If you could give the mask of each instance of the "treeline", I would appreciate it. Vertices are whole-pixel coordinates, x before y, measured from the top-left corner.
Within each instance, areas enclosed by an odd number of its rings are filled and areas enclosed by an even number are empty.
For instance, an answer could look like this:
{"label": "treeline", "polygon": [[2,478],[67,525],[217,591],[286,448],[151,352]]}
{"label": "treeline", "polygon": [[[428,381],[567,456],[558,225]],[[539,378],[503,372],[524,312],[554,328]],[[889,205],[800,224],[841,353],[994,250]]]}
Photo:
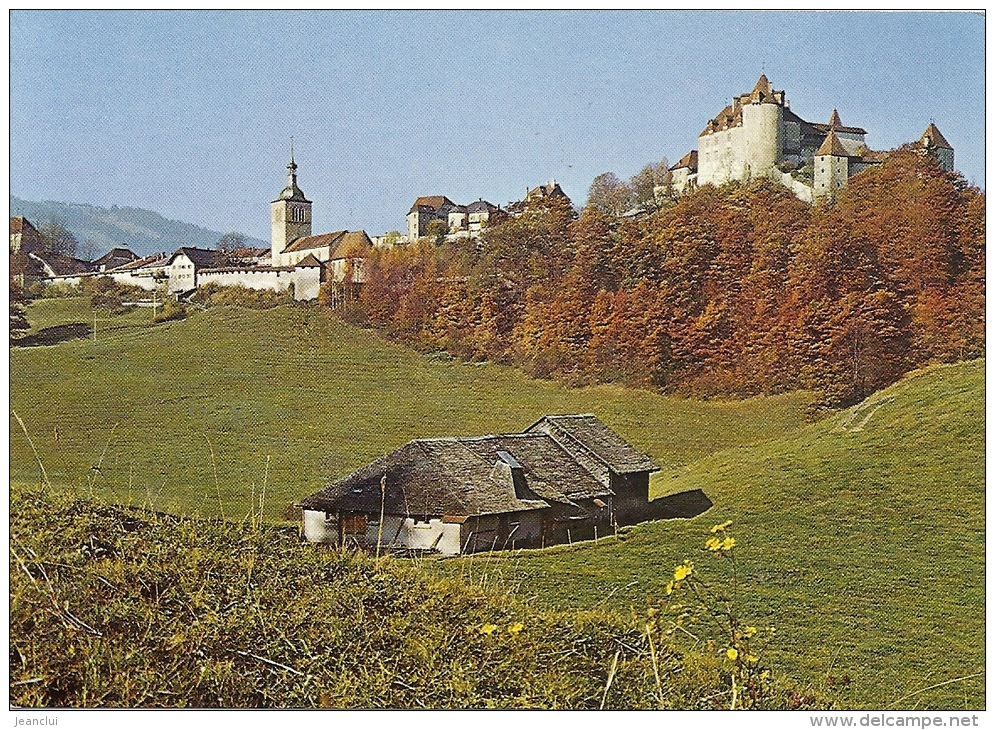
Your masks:
{"label": "treeline", "polygon": [[621,220],[589,207],[579,217],[560,200],[488,229],[481,244],[420,244],[381,252],[367,264],[367,284],[343,314],[422,350],[445,350],[458,357],[511,363],[539,377],[558,377],[577,384],[616,381],[697,396],[746,396],[805,388],[820,391],[826,405],[852,404],[922,364],[975,357],[984,354],[985,196],[958,174],[942,170],[934,160],[900,149],[878,168],[857,175],[832,201],[810,206],[769,181],[702,189],[663,210],[637,220]]}

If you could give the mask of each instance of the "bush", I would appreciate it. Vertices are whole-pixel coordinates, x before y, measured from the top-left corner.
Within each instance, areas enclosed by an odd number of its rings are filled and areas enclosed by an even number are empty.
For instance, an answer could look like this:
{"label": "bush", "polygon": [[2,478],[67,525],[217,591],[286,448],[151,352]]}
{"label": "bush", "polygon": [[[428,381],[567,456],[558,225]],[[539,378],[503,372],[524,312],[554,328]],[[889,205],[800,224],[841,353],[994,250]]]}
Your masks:
{"label": "bush", "polygon": [[240,285],[232,286],[221,286],[215,283],[209,283],[198,288],[196,292],[190,297],[190,301],[202,304],[209,307],[214,306],[238,306],[255,309],[266,309],[293,303],[294,299],[293,287],[281,292],[262,289],[251,289]]}

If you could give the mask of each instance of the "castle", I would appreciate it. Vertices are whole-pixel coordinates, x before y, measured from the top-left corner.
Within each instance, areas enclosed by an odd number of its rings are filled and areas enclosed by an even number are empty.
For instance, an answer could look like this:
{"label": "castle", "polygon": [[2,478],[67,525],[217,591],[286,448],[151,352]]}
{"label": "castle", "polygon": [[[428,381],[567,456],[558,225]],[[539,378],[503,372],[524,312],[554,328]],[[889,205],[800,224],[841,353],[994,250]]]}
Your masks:
{"label": "castle", "polygon": [[[672,190],[678,194],[705,184],[719,185],[733,181],[745,181],[762,177],[773,178],[792,190],[799,198],[811,202],[845,186],[850,177],[883,161],[887,153],[870,150],[865,143],[866,129],[844,125],[838,112],[835,108],[827,124],[806,121],[792,111],[784,91],[774,89],[765,75],[761,75],[751,92],[737,96],[699,133],[697,150],[692,150],[670,169]],[[945,169],[953,170],[954,150],[931,122],[915,146],[925,153],[933,154]]]}

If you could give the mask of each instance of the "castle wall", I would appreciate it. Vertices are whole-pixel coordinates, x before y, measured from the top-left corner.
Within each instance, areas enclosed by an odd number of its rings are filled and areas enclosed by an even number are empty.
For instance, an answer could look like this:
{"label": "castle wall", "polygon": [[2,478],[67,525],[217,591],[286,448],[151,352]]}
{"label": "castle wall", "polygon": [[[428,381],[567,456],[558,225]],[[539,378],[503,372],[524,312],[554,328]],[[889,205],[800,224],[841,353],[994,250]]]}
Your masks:
{"label": "castle wall", "polygon": [[813,188],[800,181],[795,179],[788,173],[780,173],[780,181],[782,185],[790,190],[796,197],[805,202],[811,203],[813,199]]}
{"label": "castle wall", "polygon": [[202,270],[198,276],[198,285],[202,286],[211,283],[221,286],[241,286],[249,289],[260,290],[285,291],[294,281],[294,270],[286,270],[260,269],[262,270],[246,269],[242,270]]}
{"label": "castle wall", "polygon": [[310,301],[316,299],[319,293],[321,281],[321,269],[317,267],[297,268],[293,271],[294,294],[295,301]]}
{"label": "castle wall", "polygon": [[[157,289],[164,281],[164,278],[156,278],[152,270],[142,270],[142,273],[130,272],[123,272],[117,273],[109,272],[105,275],[110,277],[114,281],[120,284],[138,287],[150,291]],[[165,268],[159,271],[165,274]]]}
{"label": "castle wall", "polygon": [[745,168],[741,179],[755,178],[763,176],[779,162],[783,145],[783,108],[776,104],[766,103],[747,104],[742,108],[743,124],[743,155],[745,159]]}
{"label": "castle wall", "polygon": [[848,178],[849,166],[847,158],[828,155],[822,155],[814,158],[814,178],[813,197],[817,198],[831,193],[845,186]]}
{"label": "castle wall", "polygon": [[699,136],[698,185],[710,184],[721,185],[733,180],[740,180],[745,178],[745,158],[743,154],[743,127],[737,126],[721,131]]}

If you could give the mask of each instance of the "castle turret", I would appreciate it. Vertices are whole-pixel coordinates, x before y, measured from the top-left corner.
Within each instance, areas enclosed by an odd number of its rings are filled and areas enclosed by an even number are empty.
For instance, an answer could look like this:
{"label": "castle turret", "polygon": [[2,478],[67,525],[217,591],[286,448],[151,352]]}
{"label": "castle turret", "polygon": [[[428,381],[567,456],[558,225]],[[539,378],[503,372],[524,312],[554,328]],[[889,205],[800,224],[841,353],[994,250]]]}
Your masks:
{"label": "castle turret", "polygon": [[828,195],[845,186],[849,175],[849,154],[834,130],[831,129],[820,147],[814,155],[814,179],[813,196],[817,198]]}
{"label": "castle turret", "polygon": [[784,129],[784,93],[773,90],[765,75],[761,76],[749,97],[749,102],[742,106],[743,145],[744,147],[745,177],[754,178],[765,175],[778,164],[782,156]]}
{"label": "castle turret", "polygon": [[931,122],[917,143],[917,147],[925,154],[931,154],[937,158],[942,168],[948,171],[953,171],[954,167],[954,151],[951,145],[948,143],[934,123]]}
{"label": "castle turret", "polygon": [[297,238],[311,235],[311,210],[312,202],[307,199],[297,183],[297,166],[294,160],[293,147],[291,145],[291,156],[287,168],[287,184],[276,199],[271,204],[271,260],[273,267],[282,265],[281,254],[286,247]]}

